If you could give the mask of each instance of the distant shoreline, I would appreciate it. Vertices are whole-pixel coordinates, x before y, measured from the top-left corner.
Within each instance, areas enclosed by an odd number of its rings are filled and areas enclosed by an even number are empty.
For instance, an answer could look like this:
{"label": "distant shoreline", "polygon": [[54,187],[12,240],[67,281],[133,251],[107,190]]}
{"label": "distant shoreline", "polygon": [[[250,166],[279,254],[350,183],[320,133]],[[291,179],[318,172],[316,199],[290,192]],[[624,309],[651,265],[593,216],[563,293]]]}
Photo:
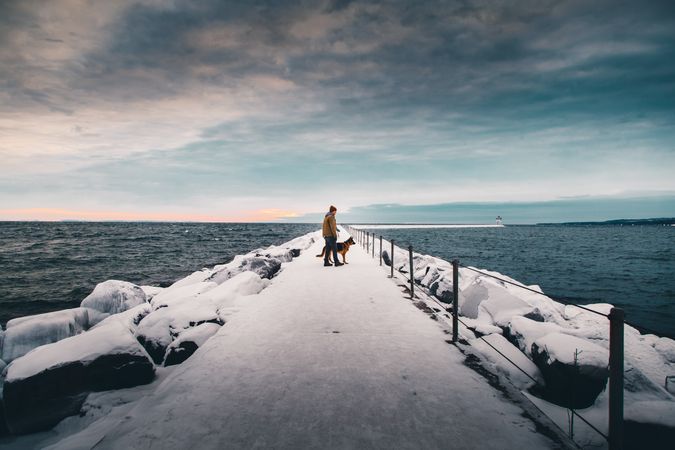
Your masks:
{"label": "distant shoreline", "polygon": [[603,221],[583,221],[573,222],[551,223],[537,223],[538,226],[554,226],[567,225],[571,226],[580,225],[616,225],[620,226],[627,225],[654,225],[675,226],[675,218],[651,218],[647,219],[618,219]]}
{"label": "distant shoreline", "polygon": [[353,227],[364,229],[385,229],[394,228],[401,229],[424,228],[504,228],[504,225],[500,224],[354,224]]}

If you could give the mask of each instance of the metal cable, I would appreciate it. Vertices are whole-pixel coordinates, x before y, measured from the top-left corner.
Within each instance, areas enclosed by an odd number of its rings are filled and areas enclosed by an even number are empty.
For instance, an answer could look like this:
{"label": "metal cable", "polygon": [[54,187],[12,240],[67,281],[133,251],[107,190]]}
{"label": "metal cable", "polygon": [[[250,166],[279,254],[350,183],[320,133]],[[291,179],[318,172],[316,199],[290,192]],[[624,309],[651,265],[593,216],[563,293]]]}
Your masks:
{"label": "metal cable", "polygon": [[[521,288],[528,291],[541,295],[546,295],[541,292],[522,285],[490,274],[471,267],[460,264],[460,268],[461,267],[465,268],[486,276],[494,278],[498,280]],[[577,304],[571,303],[567,303],[558,299],[554,300],[566,305],[574,306],[604,317],[607,318],[610,317],[607,315],[583,306]]]}
{"label": "metal cable", "polygon": [[[505,355],[489,342],[482,336],[477,336],[481,340],[525,375],[537,385],[543,388],[544,386],[527,372],[519,366],[515,362]],[[609,437],[586,419],[574,410],[575,409],[567,409],[575,416],[582,420],[582,421],[606,440],[609,441]],[[446,306],[441,304],[435,297],[434,295],[429,292],[427,287],[422,285],[418,285],[421,292],[424,293],[426,297],[432,300],[447,312]],[[493,276],[465,266],[461,266],[469,269],[501,280],[520,287],[524,287],[513,283]],[[458,321],[467,328],[471,329],[465,322],[460,319],[458,313]],[[523,288],[539,294],[542,293],[525,287]],[[432,310],[437,317],[446,318]],[[414,271],[414,265],[411,269],[411,278]],[[594,311],[589,309],[589,311],[594,312]],[[599,314],[605,316],[604,314],[598,313]],[[580,306],[583,309],[587,309]]]}

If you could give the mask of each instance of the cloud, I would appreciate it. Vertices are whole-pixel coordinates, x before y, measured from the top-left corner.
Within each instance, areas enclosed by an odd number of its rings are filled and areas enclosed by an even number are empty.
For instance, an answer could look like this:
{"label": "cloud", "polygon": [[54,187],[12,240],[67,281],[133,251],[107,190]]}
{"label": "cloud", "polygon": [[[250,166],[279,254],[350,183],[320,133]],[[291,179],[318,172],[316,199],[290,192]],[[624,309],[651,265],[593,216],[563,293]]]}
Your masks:
{"label": "cloud", "polygon": [[101,203],[123,205],[127,211],[175,204],[195,214],[212,210],[292,210],[300,213],[322,208],[328,197],[348,206],[371,203],[551,199],[566,195],[607,194],[631,190],[674,189],[668,169],[674,162],[675,114],[669,97],[675,87],[675,17],[671,2],[631,3],[567,1],[469,2],[225,2],[149,1],[85,2],[57,0],[48,3],[28,1],[2,2],[0,14],[0,206],[56,207],[74,211],[100,208]]}

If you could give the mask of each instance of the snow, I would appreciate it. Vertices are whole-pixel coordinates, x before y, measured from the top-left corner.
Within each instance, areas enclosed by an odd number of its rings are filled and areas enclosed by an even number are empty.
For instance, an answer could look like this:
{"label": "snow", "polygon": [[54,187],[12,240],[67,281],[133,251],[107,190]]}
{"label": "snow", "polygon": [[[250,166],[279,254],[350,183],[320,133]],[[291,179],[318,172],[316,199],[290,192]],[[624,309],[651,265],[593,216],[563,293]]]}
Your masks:
{"label": "snow", "polygon": [[[174,304],[181,303],[196,298],[201,294],[211,289],[215,288],[217,284],[213,282],[205,282],[201,281],[185,285],[175,284],[156,295],[151,301],[151,303],[154,309],[170,306]],[[191,276],[186,277],[190,278]]]}
{"label": "snow", "polygon": [[73,336],[85,330],[89,324],[89,309],[80,307],[13,319],[8,322],[3,341],[2,350],[2,359],[8,363],[26,354],[35,348]]}
{"label": "snow", "polygon": [[[526,389],[534,385],[535,382],[507,360],[503,357],[505,356],[511,360],[539,383],[543,383],[543,377],[537,366],[529,359],[516,347],[500,334],[491,334],[483,337],[487,343],[480,339],[475,339],[471,341],[471,346],[481,353],[501,371],[506,374],[514,385],[521,389]],[[500,354],[491,347],[495,347],[501,354]]]}
{"label": "snow", "polygon": [[481,448],[547,448],[553,445],[545,436],[536,433],[533,423],[522,416],[522,409],[502,399],[482,378],[463,365],[464,355],[444,342],[447,338],[441,326],[419,311],[358,247],[349,253],[348,266],[324,268],[316,255],[323,244],[318,238],[311,250],[296,258],[258,294],[247,296],[235,315],[189,359],[179,366],[152,392],[127,411],[119,424],[102,435],[97,448],[149,447],[184,448],[199,442],[200,447],[209,448],[234,446],[290,448],[313,447],[444,447],[449,442],[480,442]]}
{"label": "snow", "polygon": [[149,302],[152,298],[164,290],[164,288],[155,286],[150,286],[144,285],[139,287],[145,292],[147,301]]}
{"label": "snow", "polygon": [[169,349],[177,347],[184,342],[194,342],[199,348],[212,336],[220,329],[220,325],[212,323],[205,323],[198,326],[191,328],[183,333],[174,341],[170,344]]}
{"label": "snow", "polygon": [[51,344],[40,346],[24,356],[15,360],[8,366],[7,381],[14,381],[27,378],[52,367],[71,362],[80,361],[86,364],[102,355],[122,353],[145,355],[144,351],[123,323],[113,321],[105,326],[94,328],[88,332],[67,338]]}
{"label": "snow", "polygon": [[219,310],[232,305],[237,297],[257,294],[269,285],[270,280],[262,278],[254,272],[246,271],[237,275],[204,294],[199,301],[208,301],[214,304]]}
{"label": "snow", "polygon": [[116,314],[127,310],[141,304],[145,303],[147,297],[142,288],[129,282],[114,280],[108,280],[101,283],[97,284],[93,291],[81,303],[81,307],[87,307],[105,314]]}
{"label": "snow", "polygon": [[144,303],[125,311],[114,315],[110,315],[94,326],[94,328],[97,328],[105,326],[112,322],[120,322],[131,331],[135,330],[139,322],[153,310],[149,303]]}
{"label": "snow", "polygon": [[541,348],[546,349],[550,361],[559,361],[569,365],[573,365],[575,360],[575,352],[577,352],[577,360],[579,365],[586,365],[600,367],[607,367],[609,360],[609,354],[608,350],[587,340],[566,334],[557,332],[553,332],[535,340],[534,344]]}
{"label": "snow", "polygon": [[668,427],[675,428],[675,402],[662,400],[660,401],[639,401],[626,404],[624,412],[624,419],[636,422],[658,424]]}
{"label": "snow", "polygon": [[538,322],[525,317],[515,317],[510,321],[509,330],[512,336],[516,337],[519,342],[521,350],[528,355],[531,355],[532,345],[536,340],[549,334],[562,332],[563,328],[555,323],[542,322]]}
{"label": "snow", "polygon": [[[464,356],[447,343],[448,322],[441,313],[432,321],[405,298],[399,285],[408,282],[408,249],[394,249],[395,280],[388,279],[389,267],[380,268],[359,245],[351,247],[347,266],[324,268],[316,255],[324,243],[317,231],[282,244],[236,256],[232,262],[195,272],[166,288],[140,287],[150,302],[109,316],[87,332],[35,350],[8,366],[8,376],[18,377],[49,366],[125,347],[144,352],[132,335],[155,339],[168,348],[190,340],[200,347],[188,360],[164,373],[162,381],[128,395],[121,404],[114,404],[115,393],[98,398],[109,415],[95,415],[95,421],[72,418],[73,428],[60,434],[56,447],[89,448],[100,441],[99,448],[150,447],[223,446],[328,447],[444,447],[449,442],[480,442],[482,448],[524,447],[531,448],[551,447],[552,442],[537,433],[518,405],[506,401],[479,376],[462,364]],[[572,365],[577,348],[580,365],[608,366],[608,321],[602,316],[551,300],[535,285],[533,293],[462,267],[459,274],[460,308],[465,323],[539,381],[542,375],[530,358],[533,344],[546,349],[550,358]],[[663,388],[664,377],[675,373],[675,341],[644,334],[625,326],[626,419],[672,426],[674,398]],[[448,302],[452,293],[452,264],[427,255],[414,254],[414,280]],[[532,381],[462,325],[460,335],[469,341],[467,352],[480,354],[484,363],[522,390],[532,386]],[[607,394],[605,390],[582,415],[606,432]],[[565,429],[567,410],[530,395],[531,400]],[[578,420],[578,442],[598,444],[597,436]],[[586,306],[606,315],[613,305],[598,304]],[[281,270],[273,279],[260,278],[281,263]],[[420,292],[422,300],[438,311],[439,305]],[[480,269],[484,272],[523,286],[505,275]],[[23,318],[8,326],[8,332],[31,318]],[[339,241],[350,236],[341,229]],[[383,240],[383,250],[389,251],[390,243]]]}

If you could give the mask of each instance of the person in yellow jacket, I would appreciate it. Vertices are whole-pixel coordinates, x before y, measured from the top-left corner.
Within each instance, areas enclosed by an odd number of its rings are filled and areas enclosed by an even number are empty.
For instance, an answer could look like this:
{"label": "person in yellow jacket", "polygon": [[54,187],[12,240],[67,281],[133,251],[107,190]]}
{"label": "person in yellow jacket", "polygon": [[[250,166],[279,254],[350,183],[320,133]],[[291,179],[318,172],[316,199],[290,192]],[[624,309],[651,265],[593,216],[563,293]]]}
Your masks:
{"label": "person in yellow jacket", "polygon": [[325,242],[324,266],[329,266],[333,265],[329,261],[329,252],[332,251],[333,255],[333,259],[336,267],[344,264],[339,262],[337,254],[337,242],[338,234],[335,216],[337,211],[336,207],[331,205],[328,212],[325,215],[323,222],[322,231]]}

